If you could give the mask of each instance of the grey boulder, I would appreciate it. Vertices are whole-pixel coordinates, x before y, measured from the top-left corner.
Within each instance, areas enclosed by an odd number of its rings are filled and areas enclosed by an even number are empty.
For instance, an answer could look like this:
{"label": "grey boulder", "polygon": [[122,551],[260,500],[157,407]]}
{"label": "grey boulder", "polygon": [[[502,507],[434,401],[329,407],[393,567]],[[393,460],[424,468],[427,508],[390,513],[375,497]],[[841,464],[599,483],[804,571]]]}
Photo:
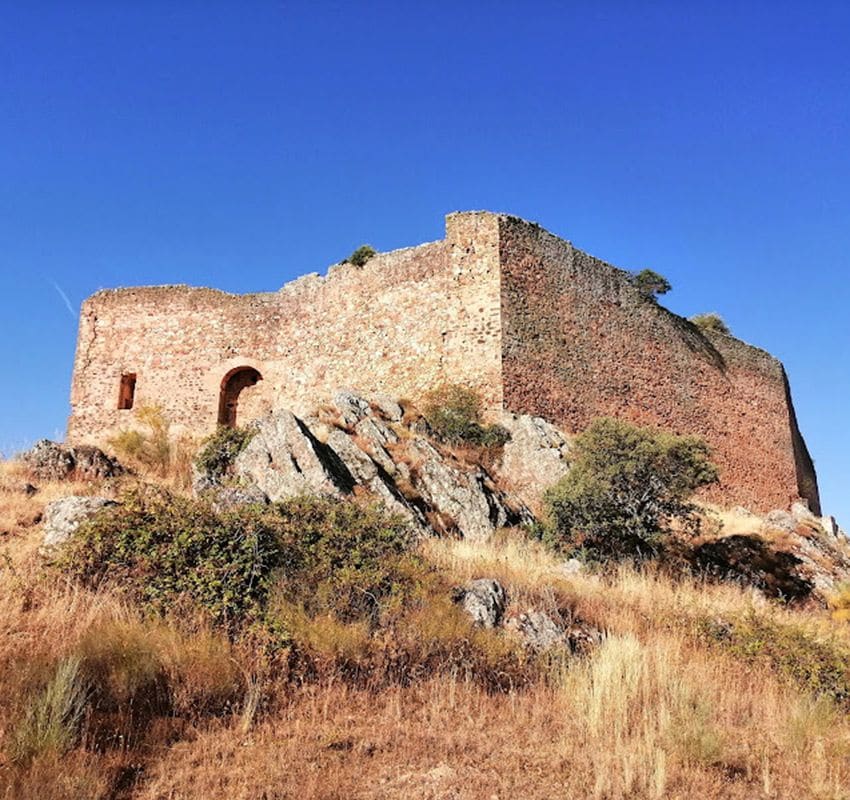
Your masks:
{"label": "grey boulder", "polygon": [[21,459],[31,472],[40,479],[57,481],[75,477],[85,479],[98,479],[115,477],[125,473],[124,468],[117,460],[96,447],[88,445],[69,447],[43,438],[28,451],[21,455]]}
{"label": "grey boulder", "polygon": [[102,497],[68,496],[49,503],[45,508],[43,520],[43,539],[41,547],[42,552],[47,553],[59,548],[71,537],[81,524],[93,516],[103,508],[116,505],[115,501]]}
{"label": "grey boulder", "polygon": [[569,641],[565,627],[557,622],[549,615],[542,611],[536,610],[530,610],[506,621],[505,627],[519,635],[525,645],[530,649],[536,651],[543,651],[557,646],[568,647]]}
{"label": "grey boulder", "polygon": [[462,588],[455,591],[455,599],[476,625],[486,628],[496,628],[502,620],[507,604],[507,595],[505,589],[498,581],[491,579],[478,579],[472,581]]}
{"label": "grey boulder", "polygon": [[289,411],[279,411],[256,422],[256,433],[235,460],[233,469],[235,477],[255,486],[274,502],[305,494],[335,496],[350,492],[353,487],[352,477],[335,453],[315,437],[304,423]]}

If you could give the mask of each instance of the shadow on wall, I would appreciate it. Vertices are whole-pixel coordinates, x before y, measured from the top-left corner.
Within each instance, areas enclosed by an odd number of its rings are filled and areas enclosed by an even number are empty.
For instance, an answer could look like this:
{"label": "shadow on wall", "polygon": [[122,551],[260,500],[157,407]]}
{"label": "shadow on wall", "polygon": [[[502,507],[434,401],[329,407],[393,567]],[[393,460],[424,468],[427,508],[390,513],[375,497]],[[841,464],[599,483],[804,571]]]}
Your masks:
{"label": "shadow on wall", "polygon": [[684,342],[689,349],[710,361],[722,372],[726,373],[727,367],[725,359],[708,338],[695,324],[658,304],[659,310],[665,314],[670,322],[676,327],[681,334]]}

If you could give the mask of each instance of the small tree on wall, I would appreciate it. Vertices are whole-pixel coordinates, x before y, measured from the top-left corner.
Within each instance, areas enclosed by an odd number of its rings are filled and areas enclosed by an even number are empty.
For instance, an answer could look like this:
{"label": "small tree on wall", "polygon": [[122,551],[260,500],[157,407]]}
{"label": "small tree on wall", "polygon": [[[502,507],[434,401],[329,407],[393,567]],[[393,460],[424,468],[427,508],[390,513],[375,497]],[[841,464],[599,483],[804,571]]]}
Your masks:
{"label": "small tree on wall", "polygon": [[725,334],[726,335],[732,335],[728,326],[719,314],[711,312],[709,313],[699,314],[691,317],[690,321],[702,330]]}
{"label": "small tree on wall", "polygon": [[632,281],[633,284],[643,296],[649,299],[655,299],[657,296],[665,294],[671,290],[672,286],[666,278],[653,270],[645,269],[632,275]]}
{"label": "small tree on wall", "polygon": [[352,264],[357,267],[361,267],[367,263],[370,259],[376,255],[375,249],[368,244],[364,244],[355,250],[345,261]]}

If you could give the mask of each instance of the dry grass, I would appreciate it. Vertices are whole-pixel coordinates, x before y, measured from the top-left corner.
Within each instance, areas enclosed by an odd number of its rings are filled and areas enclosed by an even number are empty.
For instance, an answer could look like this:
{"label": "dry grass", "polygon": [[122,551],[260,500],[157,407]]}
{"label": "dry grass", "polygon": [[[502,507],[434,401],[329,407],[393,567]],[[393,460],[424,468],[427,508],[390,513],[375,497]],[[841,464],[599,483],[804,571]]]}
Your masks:
{"label": "dry grass", "polygon": [[238,800],[258,797],[339,798],[459,798],[479,800],[494,798],[664,798],[847,797],[849,729],[828,704],[819,704],[722,659],[709,658],[664,638],[646,643],[627,637],[609,640],[594,656],[565,675],[562,683],[506,695],[491,695],[472,685],[447,678],[374,694],[337,686],[315,687],[298,692],[291,702],[248,734],[225,722],[196,732],[196,738],[174,745],[152,768],[136,796],[150,800],[226,797]]}
{"label": "dry grass", "polygon": [[[41,532],[33,521],[47,500],[63,494],[104,490],[90,485],[43,485],[35,496],[0,491],[0,526],[6,565],[0,573],[0,794],[1,800],[56,800],[67,797],[154,800],[225,798],[451,798],[461,800],[569,798],[646,799],[850,798],[850,724],[845,711],[798,688],[765,662],[745,660],[696,636],[695,621],[751,614],[843,643],[850,642],[847,626],[830,620],[828,613],[785,609],[737,586],[673,580],[659,573],[622,569],[607,576],[565,574],[559,560],[537,543],[507,532],[486,545],[433,539],[423,543],[423,553],[458,583],[474,577],[495,577],[505,583],[517,608],[553,601],[607,630],[607,640],[587,657],[559,663],[548,677],[518,690],[488,691],[479,683],[447,674],[369,692],[335,679],[298,685],[271,673],[269,664],[245,643],[233,643],[196,620],[150,620],[111,594],[87,592],[49,575],[35,555]],[[59,739],[32,749],[29,761],[15,760],[14,740],[33,714],[50,723],[63,708],[74,710],[75,692],[64,691],[58,676],[76,657],[92,698],[83,740]],[[316,651],[335,656],[341,641],[356,652],[365,632],[325,620],[303,632]],[[450,609],[409,618],[408,637],[458,636]],[[7,463],[0,474],[10,484],[21,476]],[[165,690],[168,708],[152,702]]]}

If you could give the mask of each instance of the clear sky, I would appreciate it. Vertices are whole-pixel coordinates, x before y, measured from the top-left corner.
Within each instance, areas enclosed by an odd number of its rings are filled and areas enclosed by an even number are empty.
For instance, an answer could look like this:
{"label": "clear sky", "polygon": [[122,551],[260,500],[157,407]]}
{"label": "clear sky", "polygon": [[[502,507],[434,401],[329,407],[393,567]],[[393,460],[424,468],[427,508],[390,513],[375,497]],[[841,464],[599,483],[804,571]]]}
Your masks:
{"label": "clear sky", "polygon": [[850,431],[848,425],[850,326],[850,4],[843,2],[406,2],[48,2],[0,2],[0,450],[8,453],[39,437],[63,435],[79,303],[99,287],[184,282],[238,291],[270,290],[307,271],[321,271],[365,241],[385,250],[443,237],[443,214],[460,208],[505,211],[534,220],[589,252],[627,269],[652,268],[667,276],[675,289],[663,302],[679,314],[720,311],[736,335],[781,357],[789,373],[800,423],[817,466],[825,509],[850,523]]}

